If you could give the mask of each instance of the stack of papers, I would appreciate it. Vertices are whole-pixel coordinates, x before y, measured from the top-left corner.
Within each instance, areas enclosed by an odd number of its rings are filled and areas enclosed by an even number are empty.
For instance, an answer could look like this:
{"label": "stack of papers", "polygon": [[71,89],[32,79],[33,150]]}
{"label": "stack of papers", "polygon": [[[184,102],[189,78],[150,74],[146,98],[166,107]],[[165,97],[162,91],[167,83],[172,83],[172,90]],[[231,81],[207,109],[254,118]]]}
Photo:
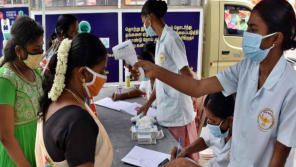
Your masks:
{"label": "stack of papers", "polygon": [[[134,116],[137,115],[137,109],[142,106],[143,105],[141,105],[137,103],[131,103],[123,101],[114,101],[110,98],[105,98],[101,100],[100,100],[94,103],[97,105],[108,108],[113,109],[117,111],[120,111]],[[149,108],[148,113],[147,111],[147,116],[149,116],[153,118],[156,118],[156,112],[157,110],[153,108]]]}
{"label": "stack of papers", "polygon": [[123,162],[133,165],[143,167],[158,167],[158,165],[166,159],[170,159],[170,155],[168,154],[163,153],[151,150],[146,149],[136,146],[122,159],[122,163]]}

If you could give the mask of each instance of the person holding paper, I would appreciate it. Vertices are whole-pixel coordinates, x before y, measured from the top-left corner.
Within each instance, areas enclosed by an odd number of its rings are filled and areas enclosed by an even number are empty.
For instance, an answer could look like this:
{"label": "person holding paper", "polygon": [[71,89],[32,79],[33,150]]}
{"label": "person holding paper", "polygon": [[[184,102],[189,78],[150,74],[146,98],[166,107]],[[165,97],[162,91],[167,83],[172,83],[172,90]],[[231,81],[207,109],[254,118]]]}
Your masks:
{"label": "person holding paper", "polygon": [[190,145],[184,148],[179,150],[179,154],[177,156],[177,147],[173,147],[171,154],[171,162],[177,158],[183,158],[193,153],[197,153],[211,147],[215,156],[209,162],[204,165],[204,167],[227,167],[231,155],[230,148],[231,144],[232,128],[233,114],[234,112],[235,100],[233,95],[226,97],[220,92],[208,95],[204,103],[204,110],[206,115],[208,119],[207,126],[202,132],[200,138]]}
{"label": "person holding paper", "polygon": [[[141,82],[140,87],[130,91],[126,93],[120,94],[115,94],[115,92],[112,96],[112,99],[113,101],[126,99],[136,97],[138,97],[144,94],[146,94],[144,98],[148,100],[150,97],[152,93],[155,88],[155,79],[145,78],[145,80]],[[142,50],[142,52],[138,57],[138,59],[139,61],[144,60],[154,63],[155,43],[153,42],[149,42],[145,44]],[[152,107],[155,108],[157,107],[157,103],[156,100],[152,103]]]}
{"label": "person holding paper", "polygon": [[[141,16],[144,28],[147,34],[152,37],[157,36],[158,40],[156,44],[155,59],[155,64],[177,74],[181,74],[186,76],[193,77],[188,65],[185,46],[182,40],[178,34],[167,26],[164,21],[164,17],[167,11],[168,7],[165,1],[157,0],[148,0],[144,5],[141,12]],[[196,114],[193,109],[193,105],[191,97],[184,94],[178,91],[156,78],[156,87],[147,103],[140,108],[138,114],[143,112],[145,116],[149,108],[153,101],[157,98],[157,120],[160,125],[167,127],[177,141],[181,136],[182,138],[181,146],[184,147],[195,141],[197,137],[196,127],[194,119]],[[199,158],[195,155],[195,161]]]}
{"label": "person holding paper", "polygon": [[54,54],[49,64],[49,70],[45,74],[43,84],[44,93],[40,100],[40,109],[38,113],[39,121],[37,125],[36,146],[35,151],[37,166],[44,166],[66,167],[70,166],[91,167],[110,167],[113,159],[113,148],[107,133],[93,111],[84,102],[86,98],[96,96],[107,80],[105,71],[107,64],[107,50],[99,38],[91,34],[84,33],[77,36],[72,40],[66,39],[62,41],[57,54]]}
{"label": "person holding paper", "polygon": [[[244,52],[245,59],[238,63],[219,73],[217,76],[201,80],[195,80],[189,77],[179,75],[151,63],[142,61],[137,63],[134,68],[141,67],[145,70],[146,77],[156,78],[182,92],[195,97],[199,97],[205,95],[223,91],[224,96],[227,96],[237,92],[233,122],[231,154],[229,167],[274,167],[285,166],[289,161],[288,155],[296,153],[290,150],[296,147],[296,105],[295,101],[296,97],[296,73],[293,67],[288,63],[283,55],[285,51],[296,48],[296,24],[295,13],[290,3],[284,0],[262,0],[252,10],[248,24],[248,29],[243,36],[242,48]],[[139,75],[135,73],[135,77]]]}

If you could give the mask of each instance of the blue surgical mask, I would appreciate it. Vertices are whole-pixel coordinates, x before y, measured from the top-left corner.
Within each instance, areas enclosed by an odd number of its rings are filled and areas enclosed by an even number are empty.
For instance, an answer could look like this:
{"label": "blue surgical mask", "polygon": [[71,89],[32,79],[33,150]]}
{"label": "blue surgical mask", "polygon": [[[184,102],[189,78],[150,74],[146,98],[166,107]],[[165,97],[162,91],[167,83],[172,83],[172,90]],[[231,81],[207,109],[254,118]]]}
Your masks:
{"label": "blue surgical mask", "polygon": [[242,46],[244,53],[245,57],[250,59],[259,63],[263,61],[267,56],[270,51],[274,46],[274,45],[269,48],[264,50],[260,49],[260,44],[261,46],[262,39],[267,38],[276,34],[277,33],[268,34],[270,35],[263,36],[259,34],[247,32],[244,32]]}
{"label": "blue surgical mask", "polygon": [[220,127],[225,120],[224,120],[218,125],[212,125],[207,122],[207,125],[210,131],[213,135],[214,136],[218,138],[226,138],[228,136],[229,132],[229,127],[225,133],[223,133],[222,134],[221,129]]}
{"label": "blue surgical mask", "polygon": [[148,77],[144,78],[144,81],[149,81],[150,79],[151,78]]}
{"label": "blue surgical mask", "polygon": [[148,28],[146,28],[145,24],[148,18],[148,16],[145,21],[143,26],[144,26],[145,31],[148,35],[152,37],[152,36],[156,36],[157,35],[151,26],[151,22],[150,20],[150,24]]}

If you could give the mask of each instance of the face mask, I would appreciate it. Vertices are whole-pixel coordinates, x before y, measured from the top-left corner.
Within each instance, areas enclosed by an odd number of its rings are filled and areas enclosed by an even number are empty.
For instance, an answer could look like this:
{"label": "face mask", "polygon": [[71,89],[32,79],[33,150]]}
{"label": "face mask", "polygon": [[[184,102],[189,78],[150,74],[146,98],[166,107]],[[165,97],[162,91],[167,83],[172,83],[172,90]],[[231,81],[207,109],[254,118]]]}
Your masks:
{"label": "face mask", "polygon": [[40,62],[42,61],[43,57],[43,52],[35,53],[29,53],[24,49],[23,49],[24,51],[27,55],[27,59],[23,60],[24,64],[29,68],[32,69],[36,69],[40,67]]}
{"label": "face mask", "polygon": [[93,74],[93,77],[92,81],[85,84],[85,88],[88,95],[88,97],[92,97],[97,96],[99,92],[107,80],[107,76],[99,74],[90,69],[91,68],[85,67],[89,72]]}
{"label": "face mask", "polygon": [[208,123],[207,124],[208,127],[211,133],[216,137],[221,138],[225,138],[227,137],[229,132],[229,127],[228,130],[224,133],[221,132],[221,128],[220,127],[225,120],[224,120],[218,125],[212,125]]}
{"label": "face mask", "polygon": [[152,36],[156,36],[157,35],[151,26],[151,22],[150,20],[150,24],[148,28],[146,28],[145,24],[148,18],[148,16],[145,21],[143,26],[144,26],[145,31],[148,35],[152,37]]}
{"label": "face mask", "polygon": [[262,39],[267,38],[276,34],[277,33],[274,33],[264,36],[258,34],[246,32],[244,32],[242,46],[244,53],[245,57],[250,59],[259,63],[263,61],[267,56],[270,51],[274,46],[274,45],[268,49],[262,50],[260,47],[262,40]]}
{"label": "face mask", "polygon": [[144,78],[144,81],[149,81],[150,79],[151,78],[148,77]]}

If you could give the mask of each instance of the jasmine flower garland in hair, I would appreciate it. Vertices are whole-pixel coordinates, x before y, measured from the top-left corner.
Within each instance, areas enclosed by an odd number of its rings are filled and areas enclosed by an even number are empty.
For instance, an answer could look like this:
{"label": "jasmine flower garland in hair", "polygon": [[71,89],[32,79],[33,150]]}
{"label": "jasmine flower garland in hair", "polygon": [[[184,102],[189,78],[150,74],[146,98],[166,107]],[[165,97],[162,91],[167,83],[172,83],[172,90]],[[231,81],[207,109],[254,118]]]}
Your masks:
{"label": "jasmine flower garland in hair", "polygon": [[70,40],[66,38],[66,39],[63,40],[58,50],[58,52],[57,59],[58,59],[57,63],[56,72],[53,85],[48,95],[48,99],[49,98],[53,101],[57,101],[57,100],[60,96],[62,94],[63,90],[65,87],[65,76],[67,68],[67,64],[68,60],[69,51],[71,47],[72,40]]}
{"label": "jasmine flower garland in hair", "polygon": [[3,55],[0,59],[0,66],[3,65],[4,60],[4,56]]}

